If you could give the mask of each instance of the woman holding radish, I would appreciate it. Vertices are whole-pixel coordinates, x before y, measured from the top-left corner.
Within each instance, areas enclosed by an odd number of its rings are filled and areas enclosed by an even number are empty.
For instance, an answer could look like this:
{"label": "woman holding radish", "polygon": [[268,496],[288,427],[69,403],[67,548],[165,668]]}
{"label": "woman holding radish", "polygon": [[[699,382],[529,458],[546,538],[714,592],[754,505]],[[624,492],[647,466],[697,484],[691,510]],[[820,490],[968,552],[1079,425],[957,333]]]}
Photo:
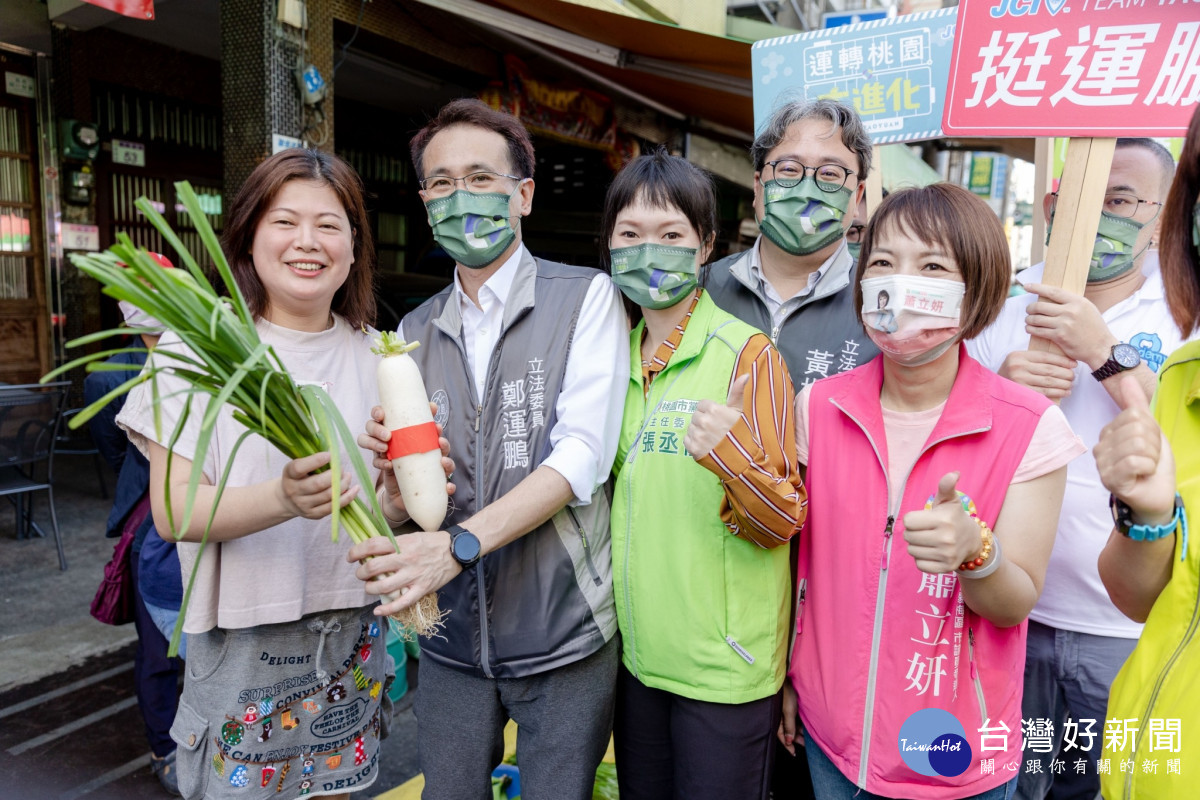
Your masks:
{"label": "woman holding radish", "polygon": [[[345,560],[345,544],[331,541],[328,518],[334,502],[345,508],[360,490],[345,471],[335,493],[328,470],[329,452],[291,460],[257,435],[249,435],[227,406],[219,410],[209,440],[201,429],[206,404],[185,393],[186,381],[169,370],[134,390],[118,420],[149,456],[153,519],[165,539],[174,528],[182,531],[179,552],[185,576],[194,576],[183,629],[189,635],[186,683],[171,735],[178,744],[179,788],[186,798],[340,796],[369,787],[376,777],[379,740],[391,718],[387,690],[395,669],[386,651],[384,622],[373,616],[374,602]],[[364,328],[374,317],[374,250],[359,177],[339,158],[314,150],[290,149],[267,159],[252,172],[228,211],[223,244],[262,341],[270,345],[296,381],[322,384],[346,419],[365,420],[377,401],[376,368],[379,359]],[[184,504],[194,460],[200,459],[203,474],[189,518]],[[155,352],[186,352],[177,335],[167,332]],[[215,500],[220,480],[227,480],[218,504]]]}
{"label": "woman holding radish", "polygon": [[1043,396],[991,373],[969,357],[960,340],[975,336],[997,317],[1007,295],[1010,273],[1009,251],[1002,227],[988,205],[961,187],[939,184],[892,193],[878,206],[865,231],[854,289],[865,329],[882,354],[865,365],[804,387],[796,401],[796,443],[811,502],[799,551],[796,630],[779,738],[792,751],[801,734],[817,798],[1011,798],[1021,764],[1021,701],[1027,615],[1039,597],[1064,492],[1066,464],[1085,450],[1058,408]]}
{"label": "woman holding radish", "polygon": [[623,648],[618,680],[615,740],[621,799],[766,798],[784,668],[790,586],[787,543],[805,519],[805,493],[793,459],[792,385],[783,361],[766,336],[719,309],[701,288],[701,269],[711,252],[716,233],[716,198],[710,177],[688,162],[661,152],[633,160],[609,188],[602,219],[602,260],[640,320],[632,332],[630,375],[616,463],[612,520],[614,588]]}

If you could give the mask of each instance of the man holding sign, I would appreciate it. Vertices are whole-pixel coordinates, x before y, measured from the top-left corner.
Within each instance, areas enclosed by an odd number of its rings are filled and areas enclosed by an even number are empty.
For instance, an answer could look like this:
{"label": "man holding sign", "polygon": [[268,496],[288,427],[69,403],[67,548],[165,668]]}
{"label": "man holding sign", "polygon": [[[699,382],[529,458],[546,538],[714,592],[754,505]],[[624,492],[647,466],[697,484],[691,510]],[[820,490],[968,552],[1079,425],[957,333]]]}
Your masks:
{"label": "man holding sign", "polygon": [[[1174,175],[1174,163],[1167,149],[1150,138],[1117,139],[1083,297],[1040,282],[1045,264],[1032,267],[1017,277],[1030,293],[1009,299],[998,320],[967,346],[973,357],[998,373],[1058,401],[1072,428],[1090,448],[1098,442],[1101,429],[1119,413],[1119,383],[1131,376],[1152,395],[1157,369],[1183,340],[1168,311],[1156,252],[1149,250],[1157,235],[1159,214]],[[1129,620],[1110,602],[1097,570],[1097,559],[1112,528],[1107,495],[1090,456],[1070,462],[1063,508],[1042,594],[1030,615],[1022,713],[1026,764],[1019,777],[1018,797],[1043,798],[1054,784],[1056,797],[1095,797],[1099,789],[1098,764],[1110,684],[1137,641],[1142,626]],[[1062,353],[1028,350],[1030,334],[1053,342]],[[1045,212],[1053,225],[1056,196],[1046,195]],[[1057,775],[1051,767],[1055,760],[1066,762]],[[1078,773],[1078,760],[1084,760],[1084,774]]]}

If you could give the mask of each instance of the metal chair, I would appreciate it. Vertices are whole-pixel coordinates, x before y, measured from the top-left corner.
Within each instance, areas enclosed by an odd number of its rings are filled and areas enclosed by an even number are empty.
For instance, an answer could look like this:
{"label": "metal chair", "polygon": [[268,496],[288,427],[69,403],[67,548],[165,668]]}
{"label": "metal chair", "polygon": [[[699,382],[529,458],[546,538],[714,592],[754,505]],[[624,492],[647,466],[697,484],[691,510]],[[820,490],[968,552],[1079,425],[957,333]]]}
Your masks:
{"label": "metal chair", "polygon": [[109,469],[93,439],[87,424],[76,430],[70,430],[69,423],[71,418],[84,409],[73,408],[64,412],[55,450],[56,456],[91,456],[97,477],[101,499],[109,499],[105,474]]}
{"label": "metal chair", "polygon": [[53,478],[54,457],[70,383],[64,381],[44,385],[32,384],[0,386],[0,496],[9,496],[17,511],[18,537],[28,536],[31,530],[44,537],[45,533],[33,519],[33,492],[47,492],[52,527],[61,571],[67,567],[54,501]]}

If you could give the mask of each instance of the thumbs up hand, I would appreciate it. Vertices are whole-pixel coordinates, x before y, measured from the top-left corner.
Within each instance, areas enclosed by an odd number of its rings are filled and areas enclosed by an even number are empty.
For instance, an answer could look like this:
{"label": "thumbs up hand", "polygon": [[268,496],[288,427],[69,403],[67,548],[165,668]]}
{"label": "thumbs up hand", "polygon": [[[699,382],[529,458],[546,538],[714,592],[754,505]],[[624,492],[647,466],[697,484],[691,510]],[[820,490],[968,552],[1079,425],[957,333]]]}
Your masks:
{"label": "thumbs up hand", "polygon": [[1149,409],[1149,400],[1136,378],[1126,377],[1120,383],[1119,404],[1123,410],[1102,431],[1098,442],[1093,451],[1101,481],[1110,492],[1132,508],[1135,522],[1141,524],[1165,524],[1174,514],[1175,478],[1175,465],[1170,446]]}
{"label": "thumbs up hand", "polygon": [[745,393],[751,376],[747,374],[739,377],[732,384],[725,404],[721,405],[706,399],[699,402],[684,438],[684,446],[697,460],[705,456],[726,436],[741,417],[745,402]]}
{"label": "thumbs up hand", "polygon": [[982,547],[980,528],[964,510],[958,497],[956,487],[960,472],[951,472],[941,478],[930,509],[909,512],[902,517],[905,528],[904,535],[908,551],[921,571],[933,574],[954,572],[964,561],[977,555]]}

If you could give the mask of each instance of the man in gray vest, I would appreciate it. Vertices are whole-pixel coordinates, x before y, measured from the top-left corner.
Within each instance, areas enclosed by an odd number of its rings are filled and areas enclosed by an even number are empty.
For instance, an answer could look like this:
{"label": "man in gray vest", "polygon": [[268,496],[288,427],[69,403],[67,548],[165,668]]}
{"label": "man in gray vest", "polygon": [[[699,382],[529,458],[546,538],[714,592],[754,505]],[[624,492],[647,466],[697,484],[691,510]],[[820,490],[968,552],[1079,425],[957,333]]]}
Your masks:
{"label": "man in gray vest", "polygon": [[776,111],[753,143],[751,153],[755,171],[754,207],[761,234],[751,249],[719,260],[709,267],[706,288],[719,306],[767,334],[783,355],[796,387],[861,365],[879,353],[862,328],[850,285],[855,265],[844,238],[865,191],[865,181],[871,166],[872,144],[855,110],[831,100],[789,103]]}
{"label": "man in gray vest", "polygon": [[[534,800],[591,800],[596,768],[606,751],[611,728],[619,647],[612,585],[608,498],[604,489],[615,455],[629,367],[628,326],[620,301],[607,274],[535,259],[522,244],[521,218],[531,212],[534,191],[532,142],[519,121],[474,99],[448,103],[410,142],[434,240],[456,261],[454,283],[405,317],[399,329],[404,340],[421,342],[414,355],[454,458],[456,489],[444,530],[403,535],[397,555],[382,538],[352,549],[351,560],[378,555],[358,568],[371,594],[403,590],[403,597],[382,607],[389,614],[436,590],[446,617],[438,635],[423,639],[416,707],[425,800],[481,800],[491,797],[490,774],[503,755],[503,728],[510,718],[518,724],[522,796]],[[387,468],[382,505],[390,519],[407,517]],[[376,424],[370,427],[377,451],[391,435]]]}

